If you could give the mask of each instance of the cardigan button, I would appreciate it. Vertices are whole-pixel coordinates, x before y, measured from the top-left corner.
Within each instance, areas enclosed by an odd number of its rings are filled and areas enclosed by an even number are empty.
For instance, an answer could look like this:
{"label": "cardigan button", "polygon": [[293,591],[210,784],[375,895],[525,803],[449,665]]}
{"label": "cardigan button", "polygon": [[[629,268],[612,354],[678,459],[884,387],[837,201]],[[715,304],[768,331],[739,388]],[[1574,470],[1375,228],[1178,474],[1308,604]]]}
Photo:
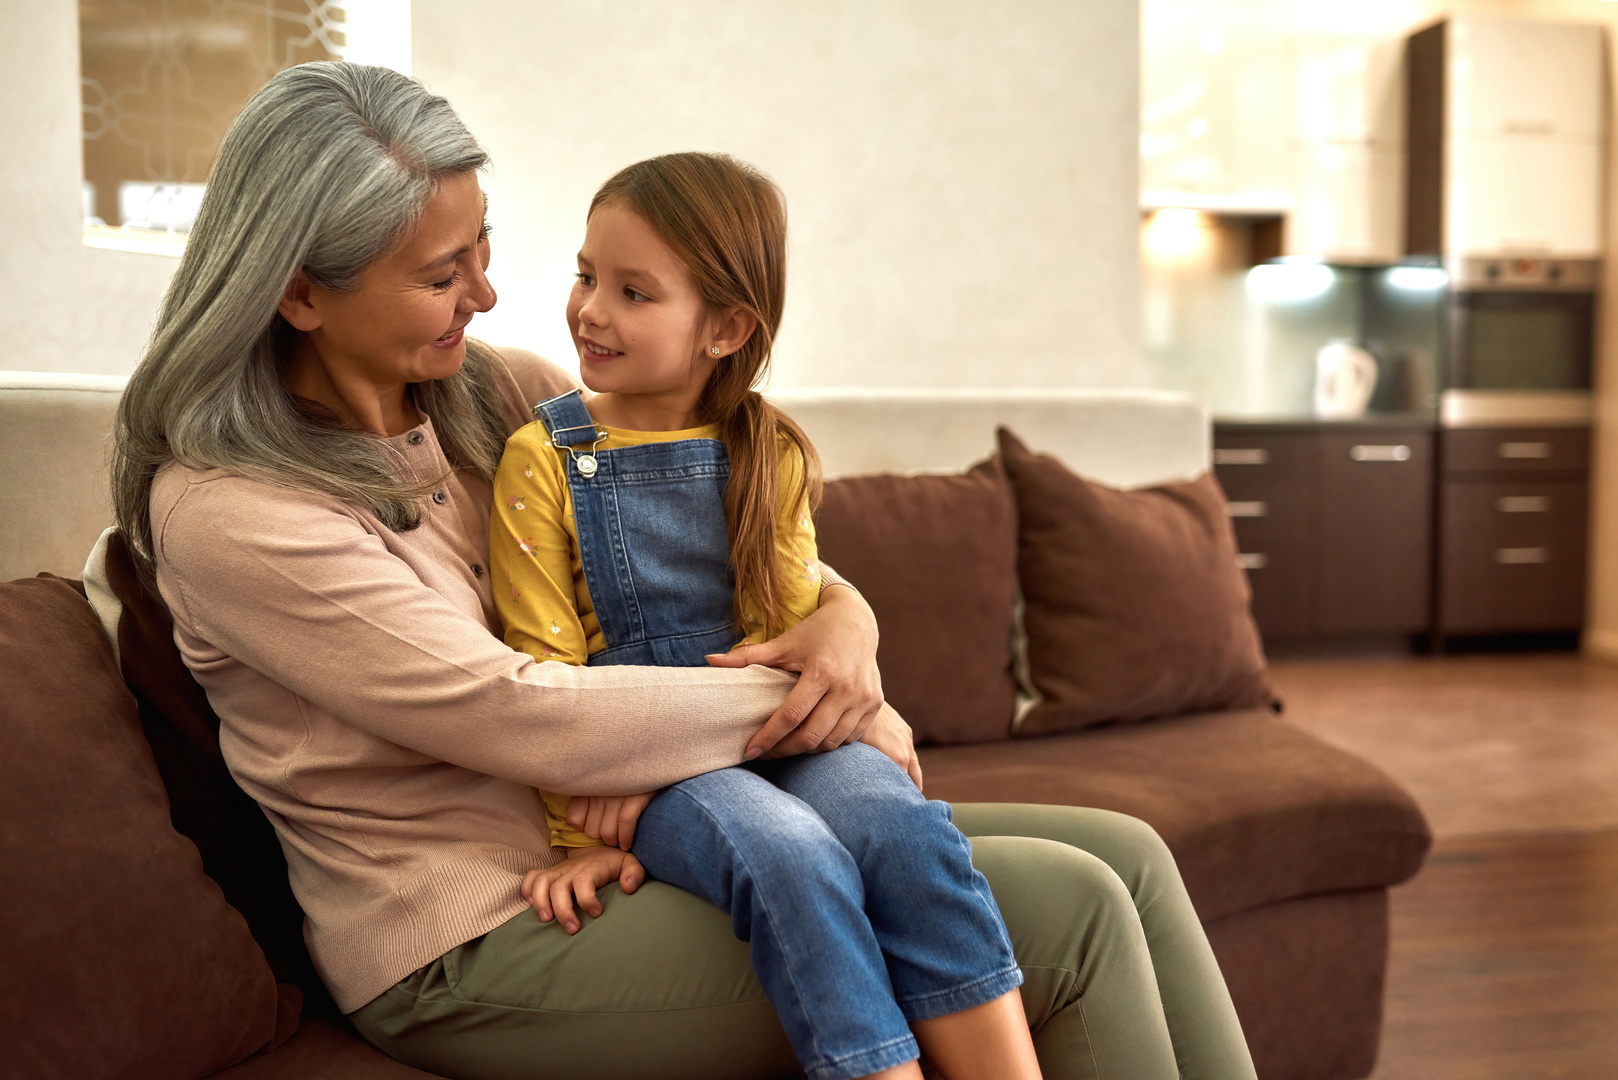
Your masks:
{"label": "cardigan button", "polygon": [[425,437],[423,433],[419,431],[411,431],[407,437],[407,441],[411,446],[419,445],[423,442]]}
{"label": "cardigan button", "polygon": [[472,563],[470,568],[475,578],[481,578],[484,573],[484,569],[480,564]]}
{"label": "cardigan button", "polygon": [[435,503],[442,506],[447,500],[447,494],[443,491],[437,491],[432,494],[432,498]]}

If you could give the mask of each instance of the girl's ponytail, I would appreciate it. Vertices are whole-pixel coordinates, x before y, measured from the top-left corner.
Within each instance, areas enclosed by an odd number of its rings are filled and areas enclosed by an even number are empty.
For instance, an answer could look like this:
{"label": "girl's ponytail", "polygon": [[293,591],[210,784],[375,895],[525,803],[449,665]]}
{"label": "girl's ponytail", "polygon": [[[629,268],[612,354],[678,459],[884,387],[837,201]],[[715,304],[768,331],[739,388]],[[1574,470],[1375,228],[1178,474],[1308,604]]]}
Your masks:
{"label": "girl's ponytail", "polygon": [[[739,631],[760,630],[765,637],[776,635],[785,624],[785,561],[778,543],[778,534],[802,513],[813,514],[820,502],[821,482],[818,455],[800,427],[753,389],[743,387],[739,404],[723,411],[719,401],[710,406],[709,415],[720,417],[722,436],[730,458],[731,473],[724,497],[736,584],[735,624]],[[743,626],[743,597],[753,598],[764,627]],[[792,455],[803,465],[782,470],[782,455]],[[780,490],[784,473],[794,479],[793,490]],[[717,397],[716,385],[721,382],[717,373],[707,389]]]}
{"label": "girl's ponytail", "polygon": [[[758,327],[738,350],[720,359],[697,405],[705,422],[719,424],[732,468],[725,495],[736,596],[735,625],[740,632],[759,629],[744,626],[744,597],[755,601],[767,637],[783,627],[786,566],[777,540],[782,526],[818,508],[821,486],[818,455],[800,428],[753,389],[766,374],[785,299],[785,204],[778,187],[758,170],[722,154],[678,153],[638,162],[608,179],[592,200],[590,212],[609,202],[634,210],[686,264],[713,314],[739,309],[756,318]],[[791,491],[779,491],[783,473],[793,478]]]}

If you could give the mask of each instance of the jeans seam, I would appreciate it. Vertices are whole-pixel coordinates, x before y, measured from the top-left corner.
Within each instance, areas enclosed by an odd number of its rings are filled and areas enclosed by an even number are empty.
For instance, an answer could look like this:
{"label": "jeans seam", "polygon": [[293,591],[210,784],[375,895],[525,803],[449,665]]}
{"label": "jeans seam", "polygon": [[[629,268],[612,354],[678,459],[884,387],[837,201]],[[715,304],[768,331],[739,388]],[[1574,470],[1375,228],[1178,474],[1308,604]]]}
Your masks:
{"label": "jeans seam", "polygon": [[[977,978],[955,987],[930,992],[900,999],[895,997],[902,1011],[908,1012],[908,1006],[914,1006],[944,998],[968,995],[977,988],[1006,980],[1011,977],[1020,977],[1022,973],[1021,967],[1014,963],[1007,967]],[[963,1006],[960,1008],[970,1008],[975,1006]],[[994,999],[988,998],[981,1004]],[[962,1010],[953,1008],[952,1012]]]}
{"label": "jeans seam", "polygon": [[[906,1035],[888,1040],[873,1047],[848,1054],[836,1059],[823,1058],[814,1067],[806,1067],[805,1073],[812,1079],[829,1071],[836,1072],[847,1071],[851,1062],[859,1062],[859,1071],[854,1076],[865,1075],[912,1059],[909,1053],[909,1045],[914,1043],[914,1036],[907,1031]],[[887,1064],[880,1063],[885,1056],[883,1052],[895,1048],[903,1048],[906,1056]]]}

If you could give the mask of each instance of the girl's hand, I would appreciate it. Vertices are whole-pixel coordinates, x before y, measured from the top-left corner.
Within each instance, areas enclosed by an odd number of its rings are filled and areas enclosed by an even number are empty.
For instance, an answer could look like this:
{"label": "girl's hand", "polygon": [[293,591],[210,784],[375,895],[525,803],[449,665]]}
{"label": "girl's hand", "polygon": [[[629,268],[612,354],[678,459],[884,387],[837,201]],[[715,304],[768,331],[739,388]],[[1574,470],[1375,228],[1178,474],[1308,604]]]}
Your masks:
{"label": "girl's hand", "polygon": [[638,818],[656,792],[625,796],[573,796],[569,804],[566,819],[569,824],[594,839],[599,839],[626,852],[631,848]]}
{"label": "girl's hand", "polygon": [[879,750],[906,770],[919,791],[923,789],[923,776],[914,745],[912,729],[892,707],[884,703],[875,719],[865,732],[861,741]]}
{"label": "girl's hand", "polygon": [[531,871],[525,876],[521,889],[522,898],[533,907],[542,922],[556,920],[569,935],[577,933],[582,926],[574,904],[593,917],[599,917],[603,909],[596,893],[599,888],[617,879],[625,894],[632,894],[645,878],[644,868],[635,857],[614,847],[593,846],[586,848],[569,849],[566,861],[544,869]]}
{"label": "girl's hand", "polygon": [[818,609],[795,627],[764,644],[745,646],[706,658],[711,666],[737,668],[757,664],[801,673],[797,685],[749,743],[745,754],[749,760],[762,756],[781,757],[833,748],[861,738],[883,704],[880,675],[876,663],[878,636],[876,620],[865,600],[853,588],[830,584],[823,593]]}

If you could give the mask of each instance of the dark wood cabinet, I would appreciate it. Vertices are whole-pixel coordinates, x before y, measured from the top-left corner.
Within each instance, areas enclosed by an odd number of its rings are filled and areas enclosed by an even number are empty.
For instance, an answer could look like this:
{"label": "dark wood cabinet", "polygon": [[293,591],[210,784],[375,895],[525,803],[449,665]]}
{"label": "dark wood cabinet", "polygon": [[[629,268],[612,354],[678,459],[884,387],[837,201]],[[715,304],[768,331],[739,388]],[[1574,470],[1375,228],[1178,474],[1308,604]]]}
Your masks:
{"label": "dark wood cabinet", "polygon": [[1589,431],[1581,428],[1524,429],[1449,429],[1442,434],[1439,499],[1438,598],[1434,631],[1438,636],[1516,632],[1573,631],[1582,627],[1585,612]]}
{"label": "dark wood cabinet", "polygon": [[1319,474],[1317,496],[1315,630],[1324,634],[1395,634],[1423,632],[1429,624],[1431,596],[1432,436],[1428,431],[1372,431],[1348,434],[1324,433],[1315,437]]}
{"label": "dark wood cabinet", "polygon": [[1349,424],[1274,424],[1222,423],[1215,426],[1214,466],[1228,498],[1242,563],[1252,588],[1254,617],[1267,640],[1333,635],[1421,633],[1430,625],[1434,451],[1432,430],[1424,422]]}
{"label": "dark wood cabinet", "polygon": [[1488,428],[1436,430],[1426,422],[1371,422],[1217,423],[1214,432],[1214,468],[1227,495],[1242,564],[1250,582],[1254,617],[1267,641],[1353,635],[1429,634],[1440,641],[1448,636],[1574,631],[1584,624],[1590,431],[1579,428]]}

